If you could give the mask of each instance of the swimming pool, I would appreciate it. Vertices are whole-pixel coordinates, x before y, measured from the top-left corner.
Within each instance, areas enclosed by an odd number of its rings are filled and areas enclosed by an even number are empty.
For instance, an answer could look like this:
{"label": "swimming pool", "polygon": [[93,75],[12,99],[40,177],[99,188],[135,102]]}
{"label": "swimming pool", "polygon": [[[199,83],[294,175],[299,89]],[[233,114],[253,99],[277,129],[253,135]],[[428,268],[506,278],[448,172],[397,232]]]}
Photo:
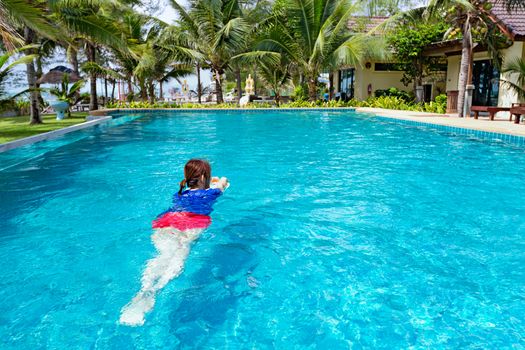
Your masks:
{"label": "swimming pool", "polygon": [[[119,349],[207,348],[251,349],[444,348],[525,348],[525,202],[523,198],[525,151],[515,146],[493,143],[368,117],[347,111],[255,112],[198,112],[148,113],[128,123],[63,142],[43,154],[0,172],[0,262],[0,349],[72,348]],[[183,274],[160,292],[156,305],[141,328],[118,325],[120,310],[139,288],[144,263],[156,253],[150,239],[152,218],[169,206],[186,160],[196,156],[211,160],[214,175],[229,176],[232,185],[215,206],[212,225],[193,247]]]}

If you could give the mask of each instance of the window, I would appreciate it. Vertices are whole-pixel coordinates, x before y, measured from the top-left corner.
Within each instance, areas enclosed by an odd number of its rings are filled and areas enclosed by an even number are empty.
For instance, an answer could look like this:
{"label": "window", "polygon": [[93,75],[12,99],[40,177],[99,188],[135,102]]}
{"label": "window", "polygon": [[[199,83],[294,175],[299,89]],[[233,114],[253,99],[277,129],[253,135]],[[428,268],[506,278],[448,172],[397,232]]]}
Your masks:
{"label": "window", "polygon": [[393,63],[375,63],[374,66],[375,71],[402,71],[402,70],[399,64]]}
{"label": "window", "polygon": [[339,93],[341,94],[340,98],[344,100],[348,100],[354,97],[354,90],[355,72],[355,68],[343,70],[339,70]]}
{"label": "window", "polygon": [[473,99],[472,104],[480,106],[497,106],[498,102],[499,86],[499,70],[492,65],[490,60],[482,60],[473,62],[473,75],[472,82],[474,86]]}

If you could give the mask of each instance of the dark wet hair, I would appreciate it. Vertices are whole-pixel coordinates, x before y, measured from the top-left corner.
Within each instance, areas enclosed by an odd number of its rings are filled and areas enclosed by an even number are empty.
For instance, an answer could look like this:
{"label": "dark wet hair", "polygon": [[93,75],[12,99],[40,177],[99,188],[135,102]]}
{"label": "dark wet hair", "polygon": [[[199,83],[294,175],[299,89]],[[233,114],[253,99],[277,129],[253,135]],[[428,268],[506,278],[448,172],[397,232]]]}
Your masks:
{"label": "dark wet hair", "polygon": [[180,182],[180,186],[179,195],[181,195],[185,187],[189,187],[191,189],[206,189],[210,187],[211,175],[211,167],[208,161],[200,159],[190,159],[186,164],[184,168],[184,179]]}

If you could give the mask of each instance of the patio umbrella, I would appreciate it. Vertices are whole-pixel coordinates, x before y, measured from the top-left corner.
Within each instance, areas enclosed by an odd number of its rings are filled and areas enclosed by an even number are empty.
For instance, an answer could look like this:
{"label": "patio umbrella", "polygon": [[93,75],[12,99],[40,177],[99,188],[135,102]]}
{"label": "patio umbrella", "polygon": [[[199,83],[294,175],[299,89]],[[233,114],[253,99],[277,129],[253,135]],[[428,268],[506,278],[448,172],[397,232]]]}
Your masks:
{"label": "patio umbrella", "polygon": [[69,83],[73,83],[81,80],[81,77],[71,69],[64,66],[56,66],[37,80],[37,84],[59,84],[63,81],[64,74],[69,74]]}

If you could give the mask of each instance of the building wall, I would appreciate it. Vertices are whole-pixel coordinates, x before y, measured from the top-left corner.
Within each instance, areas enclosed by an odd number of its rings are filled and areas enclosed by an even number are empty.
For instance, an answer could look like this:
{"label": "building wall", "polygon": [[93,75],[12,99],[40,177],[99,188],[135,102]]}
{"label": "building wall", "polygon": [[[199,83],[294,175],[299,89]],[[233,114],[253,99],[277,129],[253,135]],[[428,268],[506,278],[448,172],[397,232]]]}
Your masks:
{"label": "building wall", "polygon": [[[459,74],[461,55],[448,56],[446,87],[446,91],[454,90],[458,90]],[[512,46],[502,51],[503,61],[503,66],[510,61],[520,57],[525,59],[525,47],[524,42],[515,42]],[[510,106],[514,103],[519,102],[516,94],[510,90],[501,85],[500,86],[498,101],[498,106],[502,106],[506,107]],[[479,52],[474,54],[474,61],[490,59],[488,52]],[[508,74],[501,74],[500,79],[510,80],[514,82],[516,81],[516,76],[512,76]]]}
{"label": "building wall", "polygon": [[[370,70],[364,67],[358,67],[355,69],[354,98],[359,100],[363,100],[369,97],[368,90],[368,85],[371,83],[372,93],[379,89],[386,89],[392,87],[402,90],[409,91],[413,88],[410,86],[405,86],[400,82],[404,72],[394,71],[375,71],[375,66],[373,62]],[[338,82],[339,75],[337,71],[334,75],[335,92],[339,92],[339,80]]]}
{"label": "building wall", "polygon": [[371,84],[372,95],[377,89],[387,89],[391,87],[394,87],[401,90],[409,91],[412,87],[405,87],[401,81],[404,72],[394,71],[375,71],[373,63],[371,68],[367,69],[364,67],[356,69],[356,74],[355,97],[361,100],[369,97],[368,90],[368,85]]}
{"label": "building wall", "polygon": [[447,59],[447,72],[446,87],[446,91],[458,90],[458,82],[459,72],[460,60],[461,56],[449,56]]}

